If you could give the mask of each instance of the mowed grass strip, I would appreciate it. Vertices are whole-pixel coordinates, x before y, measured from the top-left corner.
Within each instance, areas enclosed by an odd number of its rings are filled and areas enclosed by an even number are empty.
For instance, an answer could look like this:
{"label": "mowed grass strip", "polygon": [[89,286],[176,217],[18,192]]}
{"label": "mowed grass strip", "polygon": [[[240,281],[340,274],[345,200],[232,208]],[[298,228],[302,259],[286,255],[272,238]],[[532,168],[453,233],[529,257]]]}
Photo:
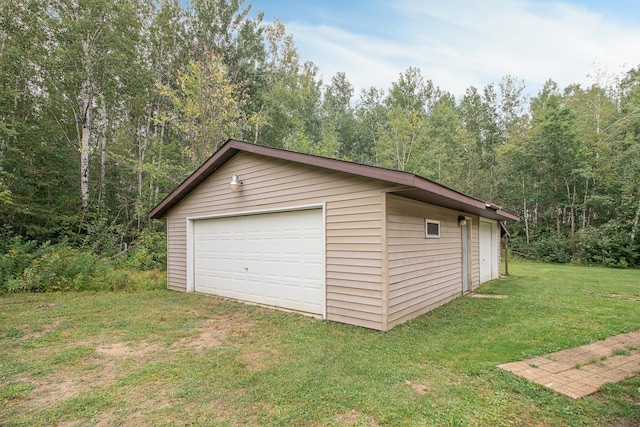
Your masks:
{"label": "mowed grass strip", "polygon": [[477,293],[508,295],[502,299],[464,297],[386,333],[382,333],[200,295],[158,290],[145,292],[20,294],[0,297],[0,426],[85,425],[370,425],[636,425],[640,419],[640,383],[637,378],[604,386],[599,393],[575,401],[497,369],[495,365],[585,344],[610,336],[640,329],[640,271],[511,262],[511,276],[483,285]]}

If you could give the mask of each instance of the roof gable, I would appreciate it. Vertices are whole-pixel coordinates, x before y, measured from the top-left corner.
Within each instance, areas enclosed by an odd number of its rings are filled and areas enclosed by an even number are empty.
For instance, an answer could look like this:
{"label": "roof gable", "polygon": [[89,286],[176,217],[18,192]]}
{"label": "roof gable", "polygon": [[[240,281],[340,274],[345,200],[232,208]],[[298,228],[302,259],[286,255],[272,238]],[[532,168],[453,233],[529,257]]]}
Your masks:
{"label": "roof gable", "polygon": [[236,140],[229,140],[208,159],[191,175],[177,187],[149,213],[149,219],[161,219],[174,206],[236,154],[242,151],[279,159],[313,166],[325,169],[342,172],[401,185],[409,187],[405,190],[395,192],[401,196],[420,200],[498,220],[518,220],[520,218],[499,208],[434,182],[411,173],[322,157],[252,144]]}

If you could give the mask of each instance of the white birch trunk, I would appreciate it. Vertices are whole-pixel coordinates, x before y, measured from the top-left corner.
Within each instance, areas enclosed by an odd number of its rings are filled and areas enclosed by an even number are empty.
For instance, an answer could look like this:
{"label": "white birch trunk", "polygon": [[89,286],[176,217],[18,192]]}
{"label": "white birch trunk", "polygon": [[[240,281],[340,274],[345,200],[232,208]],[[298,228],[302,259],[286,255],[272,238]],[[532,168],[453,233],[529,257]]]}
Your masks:
{"label": "white birch trunk", "polygon": [[99,145],[100,147],[100,187],[99,200],[102,201],[106,193],[106,161],[107,139],[108,119],[107,114],[106,103],[104,95],[100,94],[99,96],[101,101],[99,112],[100,110],[101,128]]}
{"label": "white birch trunk", "polygon": [[86,76],[82,84],[80,98],[80,112],[79,117],[81,124],[79,147],[80,155],[80,175],[81,197],[81,207],[83,212],[88,211],[89,193],[89,162],[91,151],[91,140],[90,136],[92,124],[92,114],[93,100],[90,77],[91,73],[91,59],[89,53],[89,42],[83,39],[82,43],[84,68],[86,73]]}
{"label": "white birch trunk", "polygon": [[89,191],[89,160],[91,151],[90,140],[90,133],[92,117],[91,116],[91,106],[92,100],[90,96],[86,94],[82,94],[81,104],[83,112],[82,116],[80,146],[80,174],[81,196],[81,207],[83,212],[88,211]]}

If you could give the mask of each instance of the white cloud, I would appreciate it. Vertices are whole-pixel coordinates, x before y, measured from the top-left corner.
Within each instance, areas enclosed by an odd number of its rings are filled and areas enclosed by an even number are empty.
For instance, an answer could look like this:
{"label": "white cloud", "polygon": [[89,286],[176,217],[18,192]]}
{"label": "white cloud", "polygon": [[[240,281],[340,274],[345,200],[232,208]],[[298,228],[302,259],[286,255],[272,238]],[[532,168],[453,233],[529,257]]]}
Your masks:
{"label": "white cloud", "polygon": [[311,60],[319,66],[326,82],[339,71],[345,72],[348,78],[356,88],[357,92],[362,88],[373,86],[382,87],[389,85],[391,81],[396,80],[399,73],[396,60],[409,54],[403,47],[387,41],[370,37],[353,34],[343,30],[324,26],[314,27],[294,23],[287,25],[287,30],[293,34],[295,41],[305,60]]}
{"label": "white cloud", "polygon": [[358,93],[361,88],[373,86],[385,88],[410,66],[418,66],[425,77],[459,97],[469,86],[481,87],[492,82],[497,83],[502,76],[510,74],[525,81],[530,92],[536,92],[549,77],[557,82],[561,88],[573,83],[589,84],[587,74],[593,71],[594,64],[612,73],[617,73],[640,63],[640,30],[604,18],[598,14],[568,3],[501,0],[486,2],[467,0],[448,2],[406,0],[395,4],[395,16],[388,17],[386,26],[378,37],[374,28],[365,34],[342,28],[296,23],[287,24],[287,30],[293,34],[303,58],[312,61],[318,65],[326,82],[338,71],[344,71]]}

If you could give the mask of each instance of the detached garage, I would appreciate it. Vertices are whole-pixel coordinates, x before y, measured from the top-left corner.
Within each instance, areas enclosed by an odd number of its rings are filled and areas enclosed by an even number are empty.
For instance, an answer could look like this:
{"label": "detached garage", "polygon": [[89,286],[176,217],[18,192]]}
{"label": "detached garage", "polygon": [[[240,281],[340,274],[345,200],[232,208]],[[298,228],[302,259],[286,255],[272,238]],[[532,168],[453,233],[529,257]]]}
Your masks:
{"label": "detached garage", "polygon": [[357,164],[230,140],[150,212],[149,218],[167,220],[168,287],[173,290],[203,292],[244,301],[314,314],[326,319],[381,330],[386,330],[439,306],[487,281],[498,277],[500,263],[499,222],[519,218],[497,207],[470,197],[410,173]]}

